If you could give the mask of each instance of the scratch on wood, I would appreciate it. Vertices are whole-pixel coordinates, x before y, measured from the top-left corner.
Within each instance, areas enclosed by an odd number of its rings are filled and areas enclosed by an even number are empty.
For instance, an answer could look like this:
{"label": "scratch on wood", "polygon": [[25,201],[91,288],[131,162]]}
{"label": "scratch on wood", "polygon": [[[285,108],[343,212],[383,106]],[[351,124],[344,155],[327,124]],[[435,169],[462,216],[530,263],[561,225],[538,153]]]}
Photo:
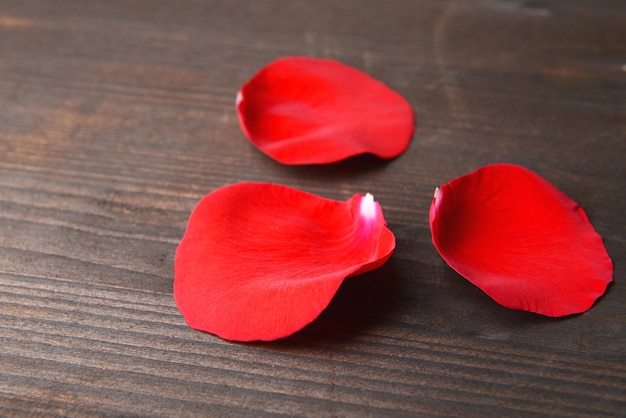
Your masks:
{"label": "scratch on wood", "polygon": [[22,18],[6,15],[0,14],[0,28],[9,29],[18,29],[29,28],[37,25],[35,23],[33,20]]}
{"label": "scratch on wood", "polygon": [[454,89],[450,85],[454,83],[454,76],[448,71],[446,61],[444,57],[444,41],[450,19],[456,10],[457,5],[457,1],[449,1],[440,17],[436,22],[433,28],[433,39],[435,60],[439,75],[436,85],[440,85],[445,95],[451,112],[457,113],[459,105],[459,101]]}

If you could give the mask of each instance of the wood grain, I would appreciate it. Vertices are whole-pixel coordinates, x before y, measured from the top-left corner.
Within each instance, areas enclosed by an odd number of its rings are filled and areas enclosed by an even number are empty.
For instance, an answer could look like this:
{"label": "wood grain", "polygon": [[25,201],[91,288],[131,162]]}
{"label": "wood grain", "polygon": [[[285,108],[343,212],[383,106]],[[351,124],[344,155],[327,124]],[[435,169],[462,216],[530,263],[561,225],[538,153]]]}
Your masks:
{"label": "wood grain", "polygon": [[[0,0],[0,416],[626,416],[626,221],[626,3],[621,1],[545,0],[244,1]],[[290,338],[273,343],[234,344],[188,328],[172,300],[173,257],[191,210],[202,196],[221,185],[246,180],[277,182],[340,200],[369,191],[380,201],[399,245],[383,269],[346,281],[327,310],[311,325]],[[614,282],[605,296],[586,314],[555,320],[502,308],[446,266],[429,241],[428,210],[435,187],[485,164],[497,162],[520,163],[545,177],[583,206],[604,241],[615,266]],[[384,162],[365,156],[322,167],[287,167],[274,162],[250,145],[239,129],[233,101],[240,86],[265,63],[286,54],[331,57],[356,66],[398,90],[415,106],[418,127],[409,151],[394,161]]]}

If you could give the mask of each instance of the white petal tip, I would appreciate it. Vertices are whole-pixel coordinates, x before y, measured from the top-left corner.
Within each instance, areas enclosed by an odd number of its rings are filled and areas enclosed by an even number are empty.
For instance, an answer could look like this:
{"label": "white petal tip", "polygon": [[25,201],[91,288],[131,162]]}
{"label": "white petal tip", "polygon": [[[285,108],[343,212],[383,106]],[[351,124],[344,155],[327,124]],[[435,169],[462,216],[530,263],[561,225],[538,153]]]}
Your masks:
{"label": "white petal tip", "polygon": [[362,198],[360,205],[360,212],[361,216],[368,220],[372,220],[376,218],[377,212],[376,203],[372,194],[368,193]]}

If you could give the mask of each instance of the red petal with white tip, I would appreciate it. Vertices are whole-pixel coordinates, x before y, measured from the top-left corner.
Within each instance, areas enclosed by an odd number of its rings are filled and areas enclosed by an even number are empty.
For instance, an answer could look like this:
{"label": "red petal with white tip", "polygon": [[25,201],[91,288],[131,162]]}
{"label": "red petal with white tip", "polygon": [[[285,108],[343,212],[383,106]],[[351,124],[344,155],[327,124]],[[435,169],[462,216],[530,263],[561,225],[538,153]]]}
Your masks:
{"label": "red petal with white tip", "polygon": [[218,189],[203,198],[193,211],[175,257],[174,298],[187,323],[193,328],[209,332],[229,340],[245,341],[278,339],[296,332],[314,320],[328,304],[345,278],[377,268],[390,257],[395,247],[395,237],[387,227],[379,204],[369,195],[356,195],[345,202],[336,201],[280,185],[264,183],[239,183]]}
{"label": "red petal with white tip", "polygon": [[268,64],[243,86],[237,97],[237,109],[241,127],[252,143],[269,156],[284,164],[321,164],[335,162],[358,154],[369,153],[385,159],[396,157],[407,149],[414,130],[414,114],[411,106],[402,96],[379,81],[357,69],[334,60],[303,57],[286,57]]}
{"label": "red petal with white tip", "polygon": [[522,167],[508,164],[495,164],[484,167],[450,182],[437,190],[430,209],[430,223],[433,243],[443,258],[451,267],[502,305],[509,308],[529,311],[555,317],[587,311],[605,291],[612,278],[613,266],[601,239],[578,204],[540,176]]}

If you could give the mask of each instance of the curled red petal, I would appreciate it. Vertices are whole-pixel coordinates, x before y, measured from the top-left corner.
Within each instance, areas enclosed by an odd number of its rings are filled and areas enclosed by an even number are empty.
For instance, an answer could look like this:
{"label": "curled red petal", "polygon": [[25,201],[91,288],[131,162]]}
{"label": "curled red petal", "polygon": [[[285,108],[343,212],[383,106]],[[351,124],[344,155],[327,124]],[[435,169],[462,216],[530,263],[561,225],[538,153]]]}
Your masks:
{"label": "curled red petal", "polygon": [[387,227],[379,204],[369,195],[355,195],[345,202],[332,200],[284,186],[266,183],[239,183],[218,189],[203,198],[192,212],[186,231],[176,252],[175,263],[174,297],[180,311],[190,327],[215,334],[225,339],[238,341],[275,340],[292,334],[311,322],[325,309],[345,278],[377,268],[390,257],[395,247],[395,237]]}
{"label": "curled red petal", "polygon": [[430,210],[430,224],[433,242],[440,254],[451,267],[502,305],[509,308],[529,311],[555,317],[584,312],[604,293],[612,278],[613,266],[601,239],[578,204],[540,176],[525,168],[509,164],[495,164],[484,167],[450,182],[436,191]]}
{"label": "curled red petal", "polygon": [[357,69],[334,60],[303,57],[286,57],[268,64],[243,86],[238,95],[236,105],[241,127],[252,143],[269,156],[284,164],[319,164],[335,162],[358,154],[369,153],[385,159],[396,157],[407,149],[414,130],[414,115],[411,105],[399,94],[378,80]]}

